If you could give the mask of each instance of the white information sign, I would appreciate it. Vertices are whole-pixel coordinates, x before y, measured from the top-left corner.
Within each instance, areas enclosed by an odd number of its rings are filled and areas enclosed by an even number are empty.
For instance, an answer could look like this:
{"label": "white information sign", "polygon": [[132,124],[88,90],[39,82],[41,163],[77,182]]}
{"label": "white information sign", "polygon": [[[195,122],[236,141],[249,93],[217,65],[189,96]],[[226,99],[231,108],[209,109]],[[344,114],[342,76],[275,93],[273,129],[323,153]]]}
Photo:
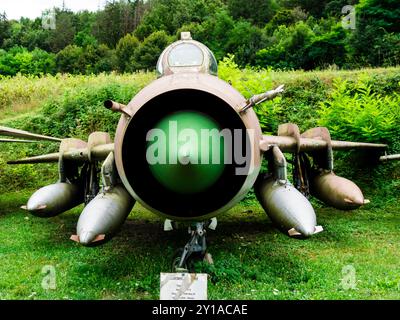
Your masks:
{"label": "white information sign", "polygon": [[207,300],[207,274],[174,273],[161,273],[160,278],[160,300]]}

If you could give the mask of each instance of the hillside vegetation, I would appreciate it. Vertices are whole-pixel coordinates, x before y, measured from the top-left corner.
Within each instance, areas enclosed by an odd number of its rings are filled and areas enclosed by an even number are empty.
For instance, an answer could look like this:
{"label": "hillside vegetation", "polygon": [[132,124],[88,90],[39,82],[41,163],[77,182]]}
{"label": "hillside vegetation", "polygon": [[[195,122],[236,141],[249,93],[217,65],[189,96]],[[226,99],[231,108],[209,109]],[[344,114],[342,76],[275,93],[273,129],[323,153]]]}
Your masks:
{"label": "hillside vegetation", "polygon": [[[400,68],[370,69],[351,71],[339,71],[335,70],[306,72],[301,71],[279,72],[269,70],[239,69],[232,56],[221,61],[219,72],[221,78],[229,82],[247,97],[263,92],[282,83],[286,85],[286,92],[274,101],[261,104],[256,110],[264,133],[275,134],[280,123],[290,122],[297,123],[302,131],[315,126],[328,126],[334,139],[388,143],[390,152],[400,152]],[[155,78],[155,73],[141,73],[121,75],[75,76],[58,75],[39,78],[19,76],[0,80],[0,124],[57,137],[77,137],[86,140],[91,131],[107,131],[113,136],[120,115],[106,110],[102,104],[107,98],[127,104],[136,93]],[[57,151],[57,144],[39,143],[30,145],[0,145],[0,189],[15,190],[22,187],[35,188],[56,178],[55,165],[25,166],[5,166],[5,160]],[[396,164],[389,164],[377,167],[372,171],[363,167],[362,161],[355,153],[337,153],[337,170],[357,179],[368,188],[395,196],[399,186],[397,178],[399,174]],[[355,161],[359,161],[359,166],[353,167],[341,166],[349,161],[348,157],[356,157]],[[362,179],[367,172],[370,179]]]}

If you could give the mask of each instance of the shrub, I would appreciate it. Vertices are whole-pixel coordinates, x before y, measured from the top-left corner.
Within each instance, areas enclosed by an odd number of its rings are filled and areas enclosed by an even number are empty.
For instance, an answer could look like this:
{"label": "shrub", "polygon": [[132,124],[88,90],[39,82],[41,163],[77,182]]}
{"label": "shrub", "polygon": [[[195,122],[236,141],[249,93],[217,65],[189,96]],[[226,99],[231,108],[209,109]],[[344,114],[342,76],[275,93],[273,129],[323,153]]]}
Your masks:
{"label": "shrub", "polygon": [[142,42],[135,52],[134,56],[130,59],[130,67],[127,69],[131,71],[142,70],[154,70],[158,59],[164,49],[173,41],[171,37],[164,31],[158,31],[153,33]]}
{"label": "shrub", "polygon": [[341,79],[334,80],[334,89],[327,100],[320,103],[320,109],[318,110],[319,124],[329,128],[333,137],[337,139],[355,141],[384,142],[392,145],[400,139],[400,114],[399,110],[400,100],[400,95],[396,93],[383,96],[373,92],[371,86],[367,85],[362,81],[356,83],[351,85],[349,82]]}
{"label": "shrub", "polygon": [[67,73],[77,74],[84,73],[85,67],[81,65],[81,61],[80,58],[83,53],[83,49],[75,45],[69,45],[66,47],[57,54],[56,61],[57,67],[60,72]]}
{"label": "shrub", "polygon": [[120,72],[124,72],[129,70],[129,65],[131,60],[140,44],[138,39],[134,36],[130,34],[127,34],[126,36],[119,40],[119,41],[116,48],[116,53],[118,64],[118,69]]}
{"label": "shrub", "polygon": [[30,52],[26,48],[20,47],[14,47],[7,52],[3,50],[0,51],[0,74],[5,75],[14,76],[18,73],[25,75],[30,75],[55,74],[55,55],[47,52],[43,50],[37,48]]}
{"label": "shrub", "polygon": [[306,49],[309,45],[315,35],[309,26],[301,20],[295,25],[287,27],[285,26],[280,26],[266,42],[270,44],[266,48],[259,51],[256,58],[257,65],[263,67],[272,67],[276,69],[288,70],[289,69],[304,69],[307,61]]}

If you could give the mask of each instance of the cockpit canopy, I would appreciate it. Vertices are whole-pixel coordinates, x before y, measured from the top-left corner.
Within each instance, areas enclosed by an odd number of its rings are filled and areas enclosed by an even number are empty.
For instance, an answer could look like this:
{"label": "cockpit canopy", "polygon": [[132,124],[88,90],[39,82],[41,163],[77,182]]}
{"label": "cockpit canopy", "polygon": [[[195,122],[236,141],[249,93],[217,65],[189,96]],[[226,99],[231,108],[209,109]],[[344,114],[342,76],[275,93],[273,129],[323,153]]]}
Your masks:
{"label": "cockpit canopy", "polygon": [[157,65],[157,73],[161,76],[179,73],[206,73],[214,75],[217,75],[218,67],[215,57],[208,47],[199,42],[192,40],[191,36],[189,32],[183,32],[181,35],[181,40],[174,43],[167,47],[160,56]]}

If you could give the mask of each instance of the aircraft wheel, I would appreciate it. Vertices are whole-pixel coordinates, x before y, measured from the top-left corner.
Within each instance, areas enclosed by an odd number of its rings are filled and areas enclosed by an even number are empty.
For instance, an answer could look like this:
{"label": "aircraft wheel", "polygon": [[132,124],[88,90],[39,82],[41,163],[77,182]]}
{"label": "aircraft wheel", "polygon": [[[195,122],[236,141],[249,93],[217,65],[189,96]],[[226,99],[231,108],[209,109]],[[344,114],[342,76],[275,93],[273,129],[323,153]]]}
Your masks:
{"label": "aircraft wheel", "polygon": [[172,267],[171,269],[173,273],[178,273],[182,272],[185,273],[189,272],[187,265],[187,261],[183,266],[184,267],[179,267],[180,262],[182,254],[183,254],[183,249],[181,248],[177,250],[176,250],[173,257],[172,262]]}
{"label": "aircraft wheel", "polygon": [[200,253],[192,253],[186,260],[182,268],[179,267],[180,262],[182,254],[183,254],[183,250],[184,249],[180,248],[175,253],[172,260],[172,272],[176,272],[178,273],[182,272],[187,273],[187,272],[194,273],[195,271],[195,266],[196,262],[205,260],[205,255]]}

